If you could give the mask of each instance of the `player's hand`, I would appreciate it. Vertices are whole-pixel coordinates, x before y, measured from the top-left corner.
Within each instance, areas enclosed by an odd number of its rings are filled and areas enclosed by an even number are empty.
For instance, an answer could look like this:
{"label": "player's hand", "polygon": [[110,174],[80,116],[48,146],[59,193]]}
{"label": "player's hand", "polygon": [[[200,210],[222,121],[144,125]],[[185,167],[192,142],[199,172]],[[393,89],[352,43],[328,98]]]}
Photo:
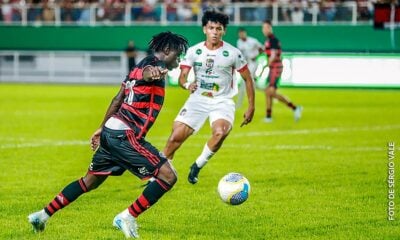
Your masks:
{"label": "player's hand", "polygon": [[166,74],[168,73],[168,69],[165,69],[161,67],[157,66],[150,66],[146,67],[146,69],[148,72],[150,79],[155,80],[159,80],[164,79]]}
{"label": "player's hand", "polygon": [[93,151],[97,150],[98,146],[99,148],[100,142],[100,136],[102,129],[103,128],[100,128],[96,130],[91,137],[91,148]]}
{"label": "player's hand", "polygon": [[196,82],[193,82],[189,84],[188,89],[191,93],[192,93],[196,91],[198,87]]}
{"label": "player's hand", "polygon": [[252,121],[254,114],[255,108],[253,107],[249,107],[247,111],[246,111],[244,115],[244,119],[240,126],[240,127],[244,127],[242,126],[246,125]]}

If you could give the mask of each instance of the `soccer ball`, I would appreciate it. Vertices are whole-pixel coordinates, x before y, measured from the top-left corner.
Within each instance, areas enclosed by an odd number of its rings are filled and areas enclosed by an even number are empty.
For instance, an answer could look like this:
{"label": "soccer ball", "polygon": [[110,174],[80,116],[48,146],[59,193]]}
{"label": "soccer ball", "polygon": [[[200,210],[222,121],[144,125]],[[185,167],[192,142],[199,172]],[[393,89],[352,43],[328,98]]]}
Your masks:
{"label": "soccer ball", "polygon": [[250,186],[249,182],[242,174],[238,173],[229,173],[220,179],[218,186],[218,192],[222,200],[226,203],[232,205],[237,205],[241,204],[247,200],[250,192]]}

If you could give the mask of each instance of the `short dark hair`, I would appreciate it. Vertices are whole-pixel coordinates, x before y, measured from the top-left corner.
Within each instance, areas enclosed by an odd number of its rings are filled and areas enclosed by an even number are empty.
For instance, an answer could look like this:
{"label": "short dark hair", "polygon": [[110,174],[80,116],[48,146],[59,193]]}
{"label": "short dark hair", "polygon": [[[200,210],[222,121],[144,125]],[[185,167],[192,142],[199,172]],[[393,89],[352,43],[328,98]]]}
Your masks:
{"label": "short dark hair", "polygon": [[264,23],[266,24],[270,24],[268,25],[272,26],[272,24],[271,20],[265,20]]}
{"label": "short dark hair", "polygon": [[149,45],[149,49],[155,52],[158,52],[163,51],[168,48],[169,49],[176,50],[181,52],[184,53],[187,51],[188,47],[188,40],[184,37],[181,35],[173,33],[169,31],[165,31],[167,32],[162,32],[156,35],[154,35],[147,45]]}
{"label": "short dark hair", "polygon": [[239,29],[238,27],[238,32],[247,32],[245,28],[241,27]]}
{"label": "short dark hair", "polygon": [[214,10],[208,10],[203,13],[202,21],[202,25],[203,27],[206,26],[209,21],[218,23],[222,24],[225,29],[229,22],[229,16],[221,12]]}

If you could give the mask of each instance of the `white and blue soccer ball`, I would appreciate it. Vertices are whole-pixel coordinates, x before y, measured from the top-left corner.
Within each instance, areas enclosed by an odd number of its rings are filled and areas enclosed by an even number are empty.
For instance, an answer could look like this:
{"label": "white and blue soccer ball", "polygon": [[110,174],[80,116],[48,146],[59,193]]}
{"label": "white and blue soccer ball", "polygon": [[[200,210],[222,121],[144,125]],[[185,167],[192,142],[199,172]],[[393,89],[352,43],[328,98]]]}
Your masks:
{"label": "white and blue soccer ball", "polygon": [[238,173],[229,173],[220,179],[218,186],[218,192],[222,201],[228,204],[233,205],[237,205],[241,204],[247,200],[249,196],[250,190],[250,184],[247,178],[245,178],[242,174]]}

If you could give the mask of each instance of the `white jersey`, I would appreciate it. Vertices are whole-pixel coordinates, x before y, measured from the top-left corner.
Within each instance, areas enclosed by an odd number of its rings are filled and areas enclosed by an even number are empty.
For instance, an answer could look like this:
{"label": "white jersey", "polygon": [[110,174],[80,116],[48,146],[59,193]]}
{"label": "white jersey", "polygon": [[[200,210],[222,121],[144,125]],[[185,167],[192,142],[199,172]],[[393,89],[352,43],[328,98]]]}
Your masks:
{"label": "white jersey", "polygon": [[264,47],[262,45],[257,39],[247,36],[246,41],[243,41],[243,40],[239,38],[237,41],[237,45],[238,49],[242,52],[245,57],[247,61],[251,61],[252,59],[256,58],[259,53],[259,49]]}
{"label": "white jersey", "polygon": [[237,94],[237,87],[236,80],[234,77],[234,70],[240,71],[244,70],[247,65],[247,62],[240,51],[238,49],[226,42],[222,42],[222,46],[217,49],[213,50],[208,49],[203,41],[189,48],[179,67],[183,68],[188,67],[193,68],[196,82],[198,87],[197,90],[192,94],[197,95],[201,95],[216,98],[231,98]]}

